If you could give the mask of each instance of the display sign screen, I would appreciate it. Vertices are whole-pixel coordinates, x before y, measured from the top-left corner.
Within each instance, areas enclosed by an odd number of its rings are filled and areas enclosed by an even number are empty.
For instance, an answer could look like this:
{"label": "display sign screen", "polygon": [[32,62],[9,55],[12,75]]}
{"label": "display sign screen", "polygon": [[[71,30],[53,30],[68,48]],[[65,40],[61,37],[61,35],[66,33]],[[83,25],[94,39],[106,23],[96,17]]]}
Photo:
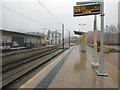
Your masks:
{"label": "display sign screen", "polygon": [[92,15],[100,14],[100,4],[93,4],[89,5],[86,5],[74,6],[74,16],[79,16]]}

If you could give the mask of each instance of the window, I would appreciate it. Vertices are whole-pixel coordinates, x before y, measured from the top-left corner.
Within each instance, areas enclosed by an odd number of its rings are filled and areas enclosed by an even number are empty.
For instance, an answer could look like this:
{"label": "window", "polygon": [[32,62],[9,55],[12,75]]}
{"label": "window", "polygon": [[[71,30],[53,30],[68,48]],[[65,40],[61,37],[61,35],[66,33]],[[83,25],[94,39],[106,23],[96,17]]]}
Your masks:
{"label": "window", "polygon": [[2,44],[2,36],[0,36],[0,44]]}
{"label": "window", "polygon": [[2,36],[2,43],[12,43],[12,37],[8,36]]}

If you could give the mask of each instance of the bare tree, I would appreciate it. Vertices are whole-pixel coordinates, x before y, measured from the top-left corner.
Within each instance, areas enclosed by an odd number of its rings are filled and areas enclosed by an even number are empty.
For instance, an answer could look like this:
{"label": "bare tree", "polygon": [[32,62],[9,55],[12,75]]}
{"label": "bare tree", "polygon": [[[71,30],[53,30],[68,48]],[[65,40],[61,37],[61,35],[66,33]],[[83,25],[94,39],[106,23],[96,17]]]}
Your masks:
{"label": "bare tree", "polygon": [[109,33],[110,31],[109,36],[111,37],[109,37],[112,41],[109,42],[113,45],[116,44],[116,40],[118,40],[118,29],[115,25],[111,25],[110,27],[109,25]]}
{"label": "bare tree", "polygon": [[116,26],[114,25],[112,25],[110,26],[112,33],[118,33],[118,30]]}
{"label": "bare tree", "polygon": [[120,34],[120,22],[118,25],[118,34]]}
{"label": "bare tree", "polygon": [[118,41],[119,39],[118,43],[120,46],[120,22],[118,25]]}

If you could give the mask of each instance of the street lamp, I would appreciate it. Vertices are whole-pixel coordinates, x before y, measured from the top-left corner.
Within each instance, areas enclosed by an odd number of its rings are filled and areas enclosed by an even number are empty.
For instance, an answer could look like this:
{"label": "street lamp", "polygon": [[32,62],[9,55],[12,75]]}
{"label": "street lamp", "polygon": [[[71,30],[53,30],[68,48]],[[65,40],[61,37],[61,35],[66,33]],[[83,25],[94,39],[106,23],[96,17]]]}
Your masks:
{"label": "street lamp", "polygon": [[43,35],[45,33],[44,30],[45,32],[46,28],[41,28],[42,31],[43,29]]}
{"label": "street lamp", "polygon": [[85,24],[78,24],[81,25],[87,25]]}
{"label": "street lamp", "polygon": [[82,26],[82,33],[83,31],[83,26],[87,24],[79,24],[79,26]]}

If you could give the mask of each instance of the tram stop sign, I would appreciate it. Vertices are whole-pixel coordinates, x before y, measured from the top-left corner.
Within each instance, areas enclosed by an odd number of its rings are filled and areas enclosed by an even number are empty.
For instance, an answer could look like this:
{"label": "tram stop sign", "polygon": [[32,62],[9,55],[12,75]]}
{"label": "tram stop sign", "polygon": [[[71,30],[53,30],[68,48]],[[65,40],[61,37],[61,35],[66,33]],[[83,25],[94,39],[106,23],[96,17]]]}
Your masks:
{"label": "tram stop sign", "polygon": [[74,6],[74,17],[77,16],[82,16],[91,15],[95,15],[100,14],[100,3],[95,3],[97,4],[81,4],[77,6]]}

